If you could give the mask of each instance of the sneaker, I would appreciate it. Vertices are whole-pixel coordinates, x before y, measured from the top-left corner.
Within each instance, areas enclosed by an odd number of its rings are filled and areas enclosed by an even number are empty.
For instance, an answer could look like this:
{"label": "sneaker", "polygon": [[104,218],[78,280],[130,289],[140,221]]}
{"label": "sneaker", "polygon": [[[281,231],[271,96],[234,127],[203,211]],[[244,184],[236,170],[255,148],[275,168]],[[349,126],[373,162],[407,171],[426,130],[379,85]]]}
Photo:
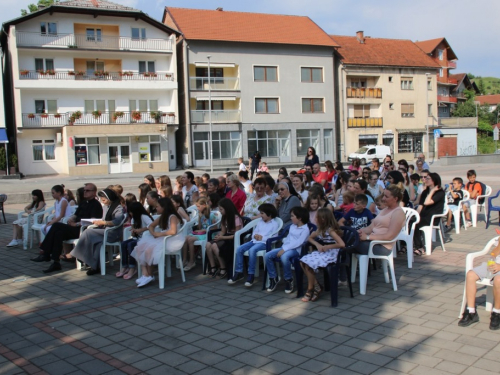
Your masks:
{"label": "sneaker", "polygon": [[472,222],[470,221],[466,221],[466,224],[465,225],[467,228],[472,227]]}
{"label": "sneaker", "polygon": [[445,224],[444,229],[445,233],[449,232],[452,228],[451,229],[451,224],[450,226],[446,225]]}
{"label": "sneaker", "polygon": [[228,284],[234,284],[239,281],[243,279],[244,278],[243,274],[239,272],[235,272],[233,276],[228,280]]}
{"label": "sneaker", "polygon": [[270,278],[269,281],[269,285],[267,289],[267,292],[273,292],[276,288],[280,280],[279,278]]}
{"label": "sneaker", "polygon": [[135,280],[136,284],[140,284],[145,277],[144,275],[140,277]]}
{"label": "sneaker", "polygon": [[18,246],[22,244],[22,240],[13,239],[10,243],[5,246],[9,247],[13,247]]}
{"label": "sneaker", "polygon": [[[462,319],[457,324],[461,327],[466,327],[474,323],[475,323],[479,322],[479,318],[477,312],[475,313],[470,313],[467,308],[465,310]],[[500,314],[496,314],[498,315],[500,320]],[[493,318],[493,312],[492,314],[492,320]],[[490,326],[491,328],[491,323]]]}
{"label": "sneaker", "polygon": [[285,278],[285,293],[288,294],[292,293],[294,288],[294,284],[293,279],[286,280]]}
{"label": "sneaker", "polygon": [[253,273],[252,275],[249,274],[246,281],[244,285],[246,286],[244,287],[251,287],[253,285],[254,281],[254,277]]}
{"label": "sneaker", "polygon": [[339,280],[338,282],[338,286],[347,286],[348,284],[348,282],[346,281],[341,281]]}
{"label": "sneaker", "polygon": [[154,276],[143,276],[143,278],[140,283],[138,283],[137,287],[140,288],[146,285],[155,280]]}
{"label": "sneaker", "polygon": [[500,329],[500,313],[492,312],[491,315],[489,329],[492,330],[496,330]]}

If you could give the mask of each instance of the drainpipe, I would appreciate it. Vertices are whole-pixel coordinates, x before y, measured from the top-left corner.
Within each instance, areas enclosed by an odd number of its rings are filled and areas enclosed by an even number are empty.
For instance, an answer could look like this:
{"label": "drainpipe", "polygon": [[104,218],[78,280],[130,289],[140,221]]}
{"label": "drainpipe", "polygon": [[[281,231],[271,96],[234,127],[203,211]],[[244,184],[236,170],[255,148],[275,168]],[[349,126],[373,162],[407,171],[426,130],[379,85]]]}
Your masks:
{"label": "drainpipe", "polygon": [[341,137],[342,147],[343,153],[343,157],[342,161],[347,161],[346,148],[346,144],[347,122],[347,118],[346,120],[347,112],[347,106],[345,92],[345,78],[346,72],[345,67],[341,67],[341,89],[340,96],[342,103],[342,122],[343,134]]}

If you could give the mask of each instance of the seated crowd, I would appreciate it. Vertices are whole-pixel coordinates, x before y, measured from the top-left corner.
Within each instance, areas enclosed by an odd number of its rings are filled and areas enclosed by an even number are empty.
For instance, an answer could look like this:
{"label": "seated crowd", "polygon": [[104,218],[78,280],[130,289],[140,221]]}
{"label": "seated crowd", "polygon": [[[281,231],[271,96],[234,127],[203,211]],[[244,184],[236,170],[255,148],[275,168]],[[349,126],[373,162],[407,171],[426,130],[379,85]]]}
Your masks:
{"label": "seated crowd", "polygon": [[[213,278],[228,279],[228,284],[234,284],[243,279],[245,270],[244,254],[249,256],[245,286],[250,287],[254,284],[259,252],[266,251],[266,240],[277,235],[282,221],[282,234],[286,227],[287,234],[279,246],[265,254],[264,259],[269,278],[268,292],[274,291],[281,280],[275,266],[276,260],[282,263],[286,294],[294,290],[291,259],[298,257],[305,242],[317,250],[302,257],[300,263],[308,280],[308,286],[303,301],[316,301],[323,289],[316,278],[316,270],[336,261],[339,249],[345,246],[340,226],[349,226],[357,230],[361,242],[356,252],[367,255],[371,240],[391,241],[395,239],[405,224],[406,217],[402,207],[415,208],[421,216],[414,233],[414,249],[400,249],[420,255],[425,254],[421,228],[430,225],[432,216],[443,213],[446,199],[451,212],[463,197],[462,189],[466,189],[473,201],[483,193],[483,185],[476,181],[476,173],[472,170],[467,172],[468,183],[464,187],[462,178],[456,177],[449,186],[443,186],[439,175],[430,171],[422,156],[416,161],[417,168],[400,159],[396,164],[389,155],[381,162],[374,158],[370,165],[362,168],[356,159],[346,170],[341,163],[325,162],[323,172],[313,148],[309,148],[303,170],[289,172],[284,167],[279,169],[277,181],[272,177],[263,162],[251,166],[256,178],[252,180],[241,158],[237,175],[229,171],[216,179],[206,173],[196,177],[190,170],[172,180],[166,175],[155,178],[148,174],[138,188],[138,196],[129,193],[123,197],[122,185],[112,185],[100,191],[91,182],[79,189],[76,210],[72,215],[68,209],[75,200],[58,184],[51,190],[55,201],[55,215],[43,229],[44,236],[40,246],[40,254],[31,260],[38,262],[53,260],[45,274],[62,269],[60,261],[72,261],[75,257],[87,270],[87,276],[99,273],[99,255],[105,229],[118,226],[131,227],[131,238],[120,238],[121,231],[111,232],[108,242],[121,240],[121,268],[115,277],[133,279],[141,266],[142,276],[136,280],[138,287],[142,287],[154,281],[153,268],[162,256],[164,237],[177,234],[184,221],[190,221],[189,211],[197,210],[199,219],[191,233],[187,234],[182,257],[184,271],[192,271],[199,256],[197,243],[206,243],[205,247],[208,264],[208,275]],[[235,233],[252,220],[258,220],[248,241],[235,249]],[[33,200],[24,210],[30,214],[44,209],[43,195],[34,189]],[[374,246],[374,254],[387,255],[393,248],[393,242]],[[25,222],[14,222],[14,236],[10,246],[16,246],[23,236],[19,229]],[[219,222],[219,232],[207,239],[207,228]],[[471,322],[476,321],[473,307],[468,305],[468,314],[464,315]],[[470,210],[464,205],[467,227],[470,222]],[[79,239],[72,250],[66,242],[73,239]],[[346,281],[346,275],[341,273],[339,283]],[[477,271],[470,280],[482,277]],[[446,229],[452,224],[449,216]]]}

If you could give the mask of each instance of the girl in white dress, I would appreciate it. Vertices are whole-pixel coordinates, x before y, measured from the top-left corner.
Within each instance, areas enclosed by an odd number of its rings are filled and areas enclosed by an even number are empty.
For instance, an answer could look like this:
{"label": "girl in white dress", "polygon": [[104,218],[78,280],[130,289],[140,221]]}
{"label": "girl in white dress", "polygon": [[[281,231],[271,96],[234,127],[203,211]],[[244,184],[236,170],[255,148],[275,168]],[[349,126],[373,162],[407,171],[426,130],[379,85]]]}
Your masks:
{"label": "girl in white dress", "polygon": [[[40,189],[36,189],[32,191],[32,202],[24,208],[25,213],[29,214],[33,214],[40,211],[44,210],[46,206],[44,199],[43,193]],[[5,246],[12,247],[22,245],[23,241],[23,226],[28,223],[28,217],[23,217],[13,222],[13,238],[11,242]],[[31,223],[33,225],[33,217],[30,217]],[[44,219],[41,216],[40,219]]]}
{"label": "girl in white dress", "polygon": [[[142,236],[134,250],[132,251],[131,256],[135,258],[140,266],[142,271],[142,277],[136,280],[138,287],[142,287],[154,280],[153,271],[152,266],[158,264],[161,256],[163,256],[163,251],[164,237],[176,235],[181,226],[182,220],[172,202],[169,198],[161,198],[158,202],[157,212],[161,215],[148,226],[148,230]],[[168,252],[169,245],[174,246],[174,243],[167,242],[167,246],[166,251]],[[155,231],[156,226],[159,226],[160,232]],[[183,244],[185,239],[181,239]]]}
{"label": "girl in white dress", "polygon": [[319,268],[325,267],[332,262],[336,262],[339,249],[345,246],[341,237],[342,233],[338,224],[330,210],[326,208],[322,208],[318,210],[316,218],[318,225],[318,229],[310,235],[308,241],[315,246],[317,250],[301,258],[300,261],[301,266],[308,279],[308,284],[307,291],[302,299],[303,302],[316,301],[324,288],[318,282],[315,275]]}
{"label": "girl in white dress", "polygon": [[64,196],[64,187],[61,185],[56,185],[52,187],[51,192],[52,196],[55,200],[54,205],[54,215],[52,219],[46,224],[41,228],[42,237],[41,240],[43,241],[44,237],[48,232],[53,224],[59,222],[64,218],[69,218],[72,214],[71,207],[68,202]]}

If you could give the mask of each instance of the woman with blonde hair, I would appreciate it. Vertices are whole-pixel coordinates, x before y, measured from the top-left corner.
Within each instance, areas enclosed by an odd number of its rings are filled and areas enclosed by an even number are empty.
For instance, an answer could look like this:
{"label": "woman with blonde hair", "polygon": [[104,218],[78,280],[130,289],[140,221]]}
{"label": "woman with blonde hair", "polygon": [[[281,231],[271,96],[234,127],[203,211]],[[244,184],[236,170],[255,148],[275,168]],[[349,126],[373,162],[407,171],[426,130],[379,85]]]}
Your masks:
{"label": "woman with blonde hair", "polygon": [[244,188],[240,181],[238,175],[233,174],[228,176],[226,180],[227,186],[231,189],[227,192],[225,197],[231,200],[237,209],[238,213],[242,212],[245,202],[247,198],[245,193]]}

